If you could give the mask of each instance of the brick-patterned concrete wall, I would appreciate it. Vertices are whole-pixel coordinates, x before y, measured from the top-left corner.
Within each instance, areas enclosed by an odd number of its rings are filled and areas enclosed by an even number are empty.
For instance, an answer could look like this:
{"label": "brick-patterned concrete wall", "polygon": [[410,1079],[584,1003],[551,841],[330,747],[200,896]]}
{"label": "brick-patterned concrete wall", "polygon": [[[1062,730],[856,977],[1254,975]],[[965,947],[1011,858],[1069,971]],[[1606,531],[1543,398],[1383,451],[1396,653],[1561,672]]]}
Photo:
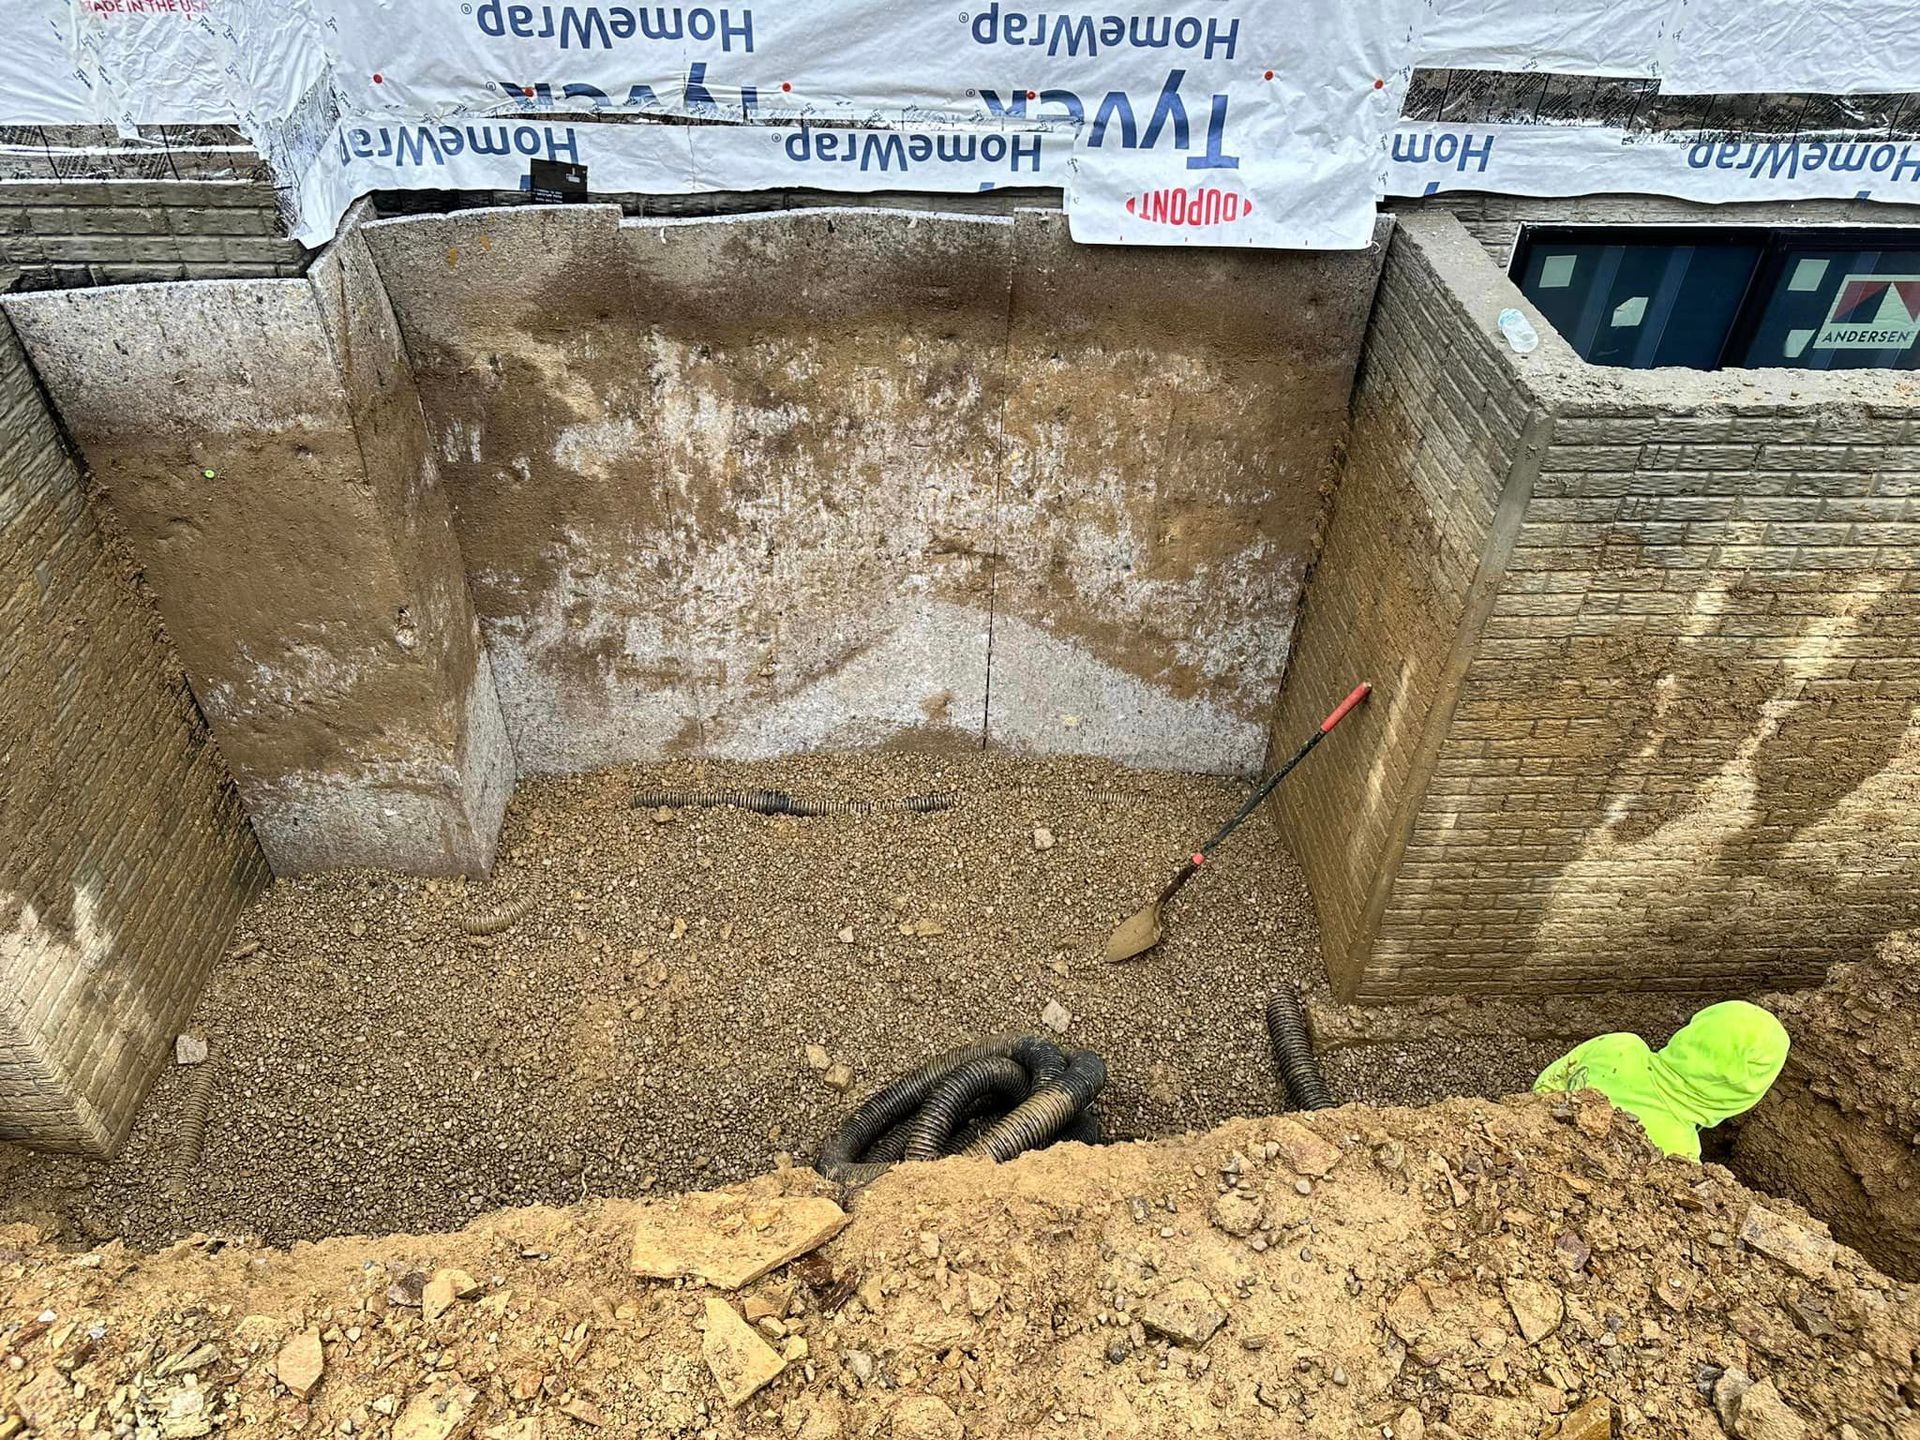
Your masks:
{"label": "brick-patterned concrete wall", "polygon": [[0,676],[0,1027],[0,1138],[100,1154],[116,1148],[247,896],[266,878],[264,864],[157,620],[90,515],[77,470],[68,457],[10,327],[0,316]]}
{"label": "brick-patterned concrete wall", "polygon": [[1276,717],[1274,750],[1288,754],[1358,680],[1374,681],[1376,693],[1277,794],[1283,820],[1316,899],[1330,968],[1339,972],[1377,924],[1376,878],[1395,867],[1406,817],[1397,812],[1426,764],[1427,720],[1458,676],[1449,669],[1531,401],[1486,336],[1463,346],[1472,329],[1465,296],[1483,262],[1457,234],[1424,244],[1395,239],[1377,295],[1355,398],[1347,464],[1303,607],[1299,644]]}
{"label": "brick-patterned concrete wall", "polygon": [[[1494,315],[1520,297],[1450,216],[1404,218],[1385,293],[1416,258],[1428,263],[1419,283],[1451,292],[1422,311],[1434,328],[1431,352],[1485,412],[1521,405],[1497,500],[1439,685],[1391,672],[1396,650],[1435,642],[1383,624],[1357,599],[1391,589],[1391,575],[1430,563],[1427,536],[1381,529],[1376,544],[1337,545],[1350,501],[1367,497],[1366,471],[1351,471],[1311,593],[1281,722],[1297,729],[1310,705],[1302,683],[1341,664],[1376,664],[1387,717],[1424,735],[1406,770],[1351,755],[1307,774],[1285,813],[1297,848],[1338,843],[1338,817],[1389,807],[1397,817],[1365,893],[1309,870],[1329,933],[1349,938],[1328,956],[1341,991],[1370,1000],[1446,991],[1512,993],[1647,988],[1719,993],[1814,980],[1828,963],[1862,957],[1887,931],[1920,922],[1910,880],[1920,856],[1920,606],[1913,577],[1920,542],[1920,387],[1873,372],[1634,372],[1587,367],[1549,330],[1536,354],[1517,358],[1494,342]],[[1386,486],[1426,497],[1421,441]],[[1395,753],[1379,713],[1352,735]],[[1414,432],[1453,424],[1445,410],[1430,410]]]}
{"label": "brick-patterned concrete wall", "polygon": [[18,269],[22,288],[34,289],[189,279],[294,276],[304,271],[308,252],[285,235],[272,186],[257,180],[139,180],[91,179],[0,179],[0,269]]}

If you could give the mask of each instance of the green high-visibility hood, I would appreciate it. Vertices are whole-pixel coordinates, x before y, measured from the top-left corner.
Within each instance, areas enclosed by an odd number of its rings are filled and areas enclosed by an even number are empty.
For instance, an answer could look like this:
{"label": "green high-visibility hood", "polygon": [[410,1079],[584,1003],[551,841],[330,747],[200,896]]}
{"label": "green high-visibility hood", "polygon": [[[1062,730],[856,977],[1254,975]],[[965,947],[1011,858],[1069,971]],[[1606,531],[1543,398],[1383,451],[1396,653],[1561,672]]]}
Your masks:
{"label": "green high-visibility hood", "polygon": [[1542,1071],[1534,1089],[1542,1091],[1594,1088],[1637,1118],[1655,1144],[1668,1154],[1700,1159],[1698,1132],[1748,1110],[1764,1096],[1784,1064],[1790,1044],[1784,1027],[1768,1012],[1745,1001],[1727,1001],[1702,1009],[1659,1052],[1652,1052],[1638,1036],[1621,1031],[1587,1041]]}

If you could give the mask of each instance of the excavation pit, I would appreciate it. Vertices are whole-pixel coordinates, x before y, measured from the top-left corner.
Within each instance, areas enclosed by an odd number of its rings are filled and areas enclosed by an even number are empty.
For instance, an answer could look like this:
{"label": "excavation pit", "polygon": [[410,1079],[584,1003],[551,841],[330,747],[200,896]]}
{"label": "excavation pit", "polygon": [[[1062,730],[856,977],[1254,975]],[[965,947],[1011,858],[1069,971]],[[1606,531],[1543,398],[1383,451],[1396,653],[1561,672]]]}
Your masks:
{"label": "excavation pit", "polygon": [[[1299,873],[1264,813],[1247,823],[1174,905],[1161,947],[1121,966],[1102,960],[1105,932],[1240,803],[1248,784],[1064,759],[869,754],[618,770],[525,781],[511,806],[490,880],[432,879],[363,870],[280,882],[245,915],[186,1028],[207,1040],[216,1083],[201,1154],[177,1200],[168,1194],[196,1066],[165,1072],[119,1158],[104,1164],[7,1151],[1,1188],[12,1213],[59,1221],[63,1233],[152,1244],[197,1231],[256,1233],[278,1243],[337,1234],[450,1229],[499,1206],[704,1188],[771,1170],[783,1152],[805,1162],[860,1096],[954,1044],[1021,1029],[1101,1052],[1112,1076],[1099,1111],[1116,1139],[1179,1133],[1281,1108],[1261,1013],[1266,994],[1282,982],[1325,996],[1316,925]],[[1431,1026],[1390,1041],[1330,1051],[1327,1072],[1340,1097],[1388,1105],[1522,1090],[1563,1044],[1552,1033],[1499,1046],[1460,1041]],[[951,810],[795,819],[729,808],[635,809],[633,796],[657,790],[779,790],[806,797],[885,800],[950,791]],[[844,1093],[808,1062],[812,1046],[852,1072]],[[1071,1016],[1057,1037],[1045,1017]]]}

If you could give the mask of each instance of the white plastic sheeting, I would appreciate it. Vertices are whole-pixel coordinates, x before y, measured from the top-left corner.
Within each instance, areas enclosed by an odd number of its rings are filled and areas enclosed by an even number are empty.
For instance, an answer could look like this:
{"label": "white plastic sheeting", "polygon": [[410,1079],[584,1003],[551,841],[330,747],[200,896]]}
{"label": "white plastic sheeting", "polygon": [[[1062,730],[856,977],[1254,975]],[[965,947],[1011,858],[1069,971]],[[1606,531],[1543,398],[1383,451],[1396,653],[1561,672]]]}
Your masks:
{"label": "white plastic sheeting", "polygon": [[1676,94],[1793,92],[1827,94],[1899,93],[1920,88],[1920,29],[1911,0],[1842,0],[1831,4],[1778,3],[1774,0],[1677,0],[1660,72],[1663,89]]}
{"label": "white plastic sheeting", "polygon": [[1596,4],[1591,0],[1436,0],[1427,13],[1419,47],[1420,65],[1645,78],[1657,74],[1666,48],[1673,3]]}
{"label": "white plastic sheeting", "polygon": [[[1408,125],[1397,121],[1408,78],[1416,64],[1660,78],[1664,89],[1694,93],[1807,90],[1835,93],[1920,89],[1920,41],[1887,0],[1733,5],[1733,0],[1207,0],[1127,5],[1105,0],[669,0],[665,3],[546,0],[15,0],[20,43],[0,48],[0,121],[51,123],[238,123],[257,139],[296,205],[299,239],[321,243],[355,196],[377,188],[516,189],[536,157],[586,164],[593,189],[667,192],[788,187],[970,191],[1019,184],[1063,187],[1074,237],[1095,242],[1349,248],[1366,244],[1379,197],[1465,187],[1561,194],[1634,189],[1718,199],[1891,193],[1903,169],[1884,183],[1810,152],[1759,164],[1593,127]],[[612,116],[719,123],[606,125]]]}
{"label": "white plastic sheeting", "polygon": [[1920,199],[1920,143],[1858,133],[1825,137],[1722,139],[1623,131],[1604,127],[1507,124],[1459,125],[1401,122],[1389,141],[1388,194],[1408,197],[1464,190],[1547,197],[1593,194],[1653,194],[1713,203],[1760,200],[1835,199],[1912,203]]}
{"label": "white plastic sheeting", "polygon": [[[515,111],[686,116],[768,124],[716,140],[697,134],[677,141],[690,167],[675,189],[778,187],[972,189],[1011,184],[1063,186],[1075,237],[1092,240],[1355,248],[1368,243],[1382,162],[1379,140],[1399,112],[1420,0],[1299,0],[1285,8],[1249,1],[1115,9],[1103,0],[1050,0],[1043,9],[1008,0],[974,0],[974,9],[880,0],[726,0],[689,4],[513,3],[483,0],[435,9],[431,34],[408,33],[424,16],[420,0],[329,0],[337,48],[335,86],[348,122],[302,188],[302,211],[322,229],[355,192],[401,184],[432,184],[450,145],[464,174],[488,171],[471,142],[493,146]],[[534,154],[586,162],[595,188],[625,188],[605,178],[670,164],[671,142],[646,132],[545,122],[505,127],[513,151],[497,158],[484,185],[512,188]],[[422,121],[455,122],[423,134]]]}
{"label": "white plastic sheeting", "polygon": [[98,125],[107,117],[98,80],[84,66],[77,42],[78,30],[71,0],[8,0],[0,46],[0,124]]}
{"label": "white plastic sheeting", "polygon": [[261,0],[5,0],[4,38],[0,40],[0,124],[99,125],[235,124],[285,113],[295,98],[331,71],[331,57],[305,0],[268,4]]}

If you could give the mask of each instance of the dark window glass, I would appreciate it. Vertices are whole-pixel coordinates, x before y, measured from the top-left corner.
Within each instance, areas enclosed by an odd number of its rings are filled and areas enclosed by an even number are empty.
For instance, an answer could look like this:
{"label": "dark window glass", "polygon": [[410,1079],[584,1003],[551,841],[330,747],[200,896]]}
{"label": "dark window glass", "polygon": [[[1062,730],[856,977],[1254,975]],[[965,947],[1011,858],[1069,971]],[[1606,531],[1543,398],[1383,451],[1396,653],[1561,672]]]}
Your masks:
{"label": "dark window glass", "polygon": [[1876,249],[1786,241],[1767,266],[1745,342],[1728,360],[1747,367],[1788,367],[1804,369],[1917,368],[1920,359],[1920,247]]}
{"label": "dark window glass", "polygon": [[1715,369],[1765,246],[1758,240],[1720,239],[1707,230],[1696,243],[1576,243],[1542,234],[1531,236],[1518,260],[1520,288],[1582,357],[1593,363],[1633,367],[1675,366]]}
{"label": "dark window glass", "polygon": [[1576,351],[1591,363],[1632,367],[1920,368],[1920,230],[1725,227],[1529,227],[1516,250],[1511,271],[1523,292]]}

